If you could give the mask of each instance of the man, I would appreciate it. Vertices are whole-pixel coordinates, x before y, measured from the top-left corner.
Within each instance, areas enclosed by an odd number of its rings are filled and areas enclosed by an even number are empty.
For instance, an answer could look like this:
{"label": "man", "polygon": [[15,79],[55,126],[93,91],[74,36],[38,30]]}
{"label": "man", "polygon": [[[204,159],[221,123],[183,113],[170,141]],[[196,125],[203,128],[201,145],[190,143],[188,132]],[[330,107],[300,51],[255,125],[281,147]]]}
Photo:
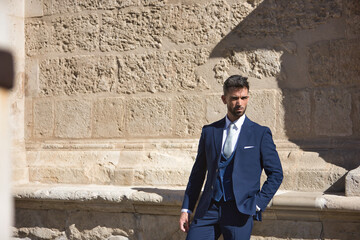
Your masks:
{"label": "man", "polygon": [[[227,105],[227,114],[225,118],[203,127],[199,143],[197,156],[190,175],[183,202],[180,219],[180,229],[187,233],[187,240],[201,240],[218,239],[222,233],[225,240],[233,239],[240,240],[250,239],[253,223],[253,219],[261,221],[261,213],[265,209],[282,182],[283,177],[281,164],[272,137],[270,129],[259,125],[248,119],[245,115],[246,108],[249,100],[249,85],[246,77],[238,75],[233,75],[226,80],[223,87],[222,102]],[[203,193],[198,204],[194,219],[190,226],[190,215],[194,209],[207,173],[207,177]],[[263,168],[268,176],[260,191],[260,178]]]}

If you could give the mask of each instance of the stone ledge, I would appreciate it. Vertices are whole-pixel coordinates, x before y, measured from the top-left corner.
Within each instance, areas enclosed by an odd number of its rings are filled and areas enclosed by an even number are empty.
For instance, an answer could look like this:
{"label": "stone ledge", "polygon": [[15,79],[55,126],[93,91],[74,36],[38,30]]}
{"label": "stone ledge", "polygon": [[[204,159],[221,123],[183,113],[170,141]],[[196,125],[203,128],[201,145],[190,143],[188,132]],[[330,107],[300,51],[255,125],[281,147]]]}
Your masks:
{"label": "stone ledge", "polygon": [[[173,188],[158,188],[138,186],[129,187],[98,185],[59,185],[30,184],[26,185],[13,186],[13,193],[16,203],[16,208],[35,209],[75,209],[92,210],[104,212],[121,212],[162,215],[178,215],[180,210],[184,189],[183,187]],[[315,220],[317,221],[327,219],[338,220],[345,219],[360,222],[360,197],[348,197],[337,195],[326,194],[319,192],[307,192],[279,191],[273,199],[264,215],[264,219],[290,219],[297,218],[307,220]]]}

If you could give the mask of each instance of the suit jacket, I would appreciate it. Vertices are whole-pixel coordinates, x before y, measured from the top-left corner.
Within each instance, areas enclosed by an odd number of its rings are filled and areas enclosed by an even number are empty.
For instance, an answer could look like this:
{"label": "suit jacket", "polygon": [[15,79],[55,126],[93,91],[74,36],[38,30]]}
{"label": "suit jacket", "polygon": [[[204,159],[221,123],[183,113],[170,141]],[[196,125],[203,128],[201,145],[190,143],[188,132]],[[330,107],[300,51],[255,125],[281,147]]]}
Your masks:
{"label": "suit jacket", "polygon": [[[256,212],[256,204],[263,212],[278,189],[283,179],[282,167],[280,161],[272,136],[270,129],[253,122],[246,117],[242,126],[236,147],[236,151],[233,159],[234,163],[232,177],[234,194],[237,208],[242,213],[253,216],[257,220],[261,220],[261,212]],[[223,130],[225,126],[225,117],[223,119],[203,127],[199,143],[197,156],[190,175],[188,184],[185,193],[182,208],[188,209],[193,211],[197,201],[207,172],[207,177],[203,193],[199,201],[195,215],[195,219],[201,218],[209,208],[213,194],[215,181],[217,176],[219,162],[221,158],[222,142]],[[263,168],[267,176],[267,178],[260,191],[260,178]]]}

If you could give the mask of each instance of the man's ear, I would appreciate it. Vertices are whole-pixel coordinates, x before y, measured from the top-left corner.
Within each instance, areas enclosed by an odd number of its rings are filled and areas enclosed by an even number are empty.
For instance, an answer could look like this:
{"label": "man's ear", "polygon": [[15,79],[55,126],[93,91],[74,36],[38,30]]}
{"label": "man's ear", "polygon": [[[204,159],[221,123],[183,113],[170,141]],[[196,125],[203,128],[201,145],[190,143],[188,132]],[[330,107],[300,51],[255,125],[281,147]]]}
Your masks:
{"label": "man's ear", "polygon": [[225,95],[222,95],[221,98],[224,104],[227,104]]}

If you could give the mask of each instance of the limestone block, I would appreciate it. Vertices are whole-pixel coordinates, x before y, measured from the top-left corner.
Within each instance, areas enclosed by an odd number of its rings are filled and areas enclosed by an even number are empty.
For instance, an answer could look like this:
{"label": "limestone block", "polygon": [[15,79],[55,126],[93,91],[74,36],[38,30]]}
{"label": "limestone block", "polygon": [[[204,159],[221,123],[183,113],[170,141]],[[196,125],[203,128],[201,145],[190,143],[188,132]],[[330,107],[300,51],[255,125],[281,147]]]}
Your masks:
{"label": "limestone block", "polygon": [[43,16],[43,0],[33,0],[29,1],[25,1],[25,17],[29,18],[32,17],[38,17]]}
{"label": "limestone block", "polygon": [[146,136],[172,136],[172,114],[171,103],[169,99],[165,98],[147,98],[143,97],[141,98],[134,98],[128,99],[127,104],[126,124],[128,133],[128,135],[133,137]]}
{"label": "limestone block", "polygon": [[99,47],[99,35],[100,31],[99,18],[97,14],[75,14],[77,15],[65,16],[61,16],[53,19],[52,22],[53,30],[52,43],[56,51],[63,52],[72,52],[81,50],[88,51],[96,51]]}
{"label": "limestone block", "polygon": [[134,180],[135,170],[133,169],[118,169],[114,171],[114,175],[112,179],[111,180],[111,184],[116,185],[125,186],[129,186],[134,185]]}
{"label": "limestone block", "polygon": [[286,137],[290,139],[294,139],[309,136],[311,133],[311,92],[307,89],[296,90],[284,89],[281,96],[282,98],[280,102],[280,108],[278,120],[279,120],[279,125],[278,127],[279,131],[283,130]]}
{"label": "limestone block", "polygon": [[[175,233],[179,231],[178,220],[179,216],[161,216],[161,217],[154,215],[143,215],[140,220],[140,224],[139,228],[141,236],[145,239],[174,239],[173,236]],[[154,229],[156,229],[160,226],[166,226],[160,231],[154,231]],[[187,234],[182,234],[185,235]]]}
{"label": "limestone block", "polygon": [[347,25],[346,26],[347,32],[349,36],[357,35],[358,36],[360,32],[360,4],[358,1],[354,0],[347,0],[349,1],[345,1],[345,9],[346,21]]}
{"label": "limestone block", "polygon": [[279,236],[279,239],[319,239],[322,230],[322,226],[321,222],[296,221],[286,220],[270,220],[265,219],[261,222],[254,222],[254,226],[252,234],[252,240],[256,236],[268,236],[274,239],[278,238],[275,236]]}
{"label": "limestone block", "polygon": [[87,100],[78,99],[76,100],[63,100],[55,102],[55,137],[66,138],[85,138],[91,136],[91,103]]}
{"label": "limestone block", "polygon": [[30,182],[53,183],[76,184],[88,184],[89,182],[89,176],[87,176],[82,168],[67,168],[59,166],[57,167],[29,167],[29,180]]}
{"label": "limestone block", "polygon": [[207,89],[208,86],[204,79],[195,72],[196,68],[197,67],[204,64],[207,60],[209,52],[204,49],[184,49],[179,51],[159,52],[144,54],[133,55],[133,54],[118,58],[119,76],[117,90],[118,93],[126,93],[149,92],[153,93],[160,92],[191,90],[200,90]]}
{"label": "limestone block", "polygon": [[33,137],[38,138],[50,137],[53,136],[54,124],[54,116],[53,103],[51,99],[41,99],[34,101],[34,108],[33,112],[34,118],[34,122]]}
{"label": "limestone block", "polygon": [[346,176],[345,185],[345,192],[346,196],[360,196],[360,167],[357,167],[357,168],[350,171],[348,173]]}
{"label": "limestone block", "polygon": [[109,12],[102,14],[102,25],[100,31],[100,49],[103,51],[126,51],[138,48],[139,47],[144,47],[159,48],[161,45],[161,33],[164,29],[161,13],[160,9],[156,8],[150,9],[133,9],[129,11],[122,11],[117,13]]}
{"label": "limestone block", "polygon": [[201,133],[202,126],[206,123],[205,118],[205,102],[203,97],[195,96],[180,96],[176,98],[174,108],[175,112],[174,117],[175,122],[175,126],[174,130],[176,135],[184,137],[187,136],[194,136],[199,137]]}
{"label": "limestone block", "polygon": [[232,5],[231,6],[231,15],[232,15],[230,19],[231,23],[231,27],[234,28],[244,20],[254,9],[254,6],[259,4],[259,3],[263,1],[264,0],[249,1],[249,0],[245,2],[238,2]]}
{"label": "limestone block", "polygon": [[[297,189],[295,190],[304,191],[325,191],[327,190],[334,184],[338,181],[341,181],[341,178],[346,174],[346,170],[344,169],[339,169],[339,170],[328,172],[330,171],[308,170],[304,170],[298,171],[297,185],[296,183]],[[343,186],[341,186],[336,188],[332,187],[331,191],[339,192],[344,191]]]}
{"label": "limestone block", "polygon": [[336,0],[322,1],[305,0],[297,1],[291,1],[281,0],[279,1],[263,1],[254,9],[250,15],[246,17],[244,21],[240,22],[235,29],[235,31],[239,37],[261,37],[272,36],[285,37],[290,35],[299,30],[307,29],[311,29],[332,19],[335,19],[341,17],[343,8],[341,2]]}
{"label": "limestone block", "polygon": [[[186,186],[191,169],[186,170],[180,169],[174,170],[176,169],[148,169],[142,172],[138,171],[135,171],[139,174],[138,175],[144,174],[142,175],[144,176],[138,179],[143,179],[143,184],[140,184],[141,185],[160,186],[169,185]],[[135,185],[139,185],[141,182],[137,183],[135,178]]]}
{"label": "limestone block", "polygon": [[32,136],[33,126],[33,103],[32,98],[28,98],[30,97],[26,98],[25,97],[24,122],[24,131],[25,141],[29,140]]}
{"label": "limestone block", "polygon": [[358,137],[360,134],[360,88],[356,88],[358,89],[353,89],[356,91],[352,93],[352,96],[353,108],[354,114],[352,115],[352,119],[354,134],[356,134]]}
{"label": "limestone block", "polygon": [[324,231],[323,239],[344,239],[349,240],[358,238],[360,231],[360,223],[358,222],[343,222],[325,221],[323,224],[323,233]]}
{"label": "limestone block", "polygon": [[225,0],[217,0],[215,1],[210,1],[205,4],[201,5],[190,4],[185,6],[183,5],[173,5],[168,7],[165,12],[164,21],[166,28],[164,35],[171,39],[173,42],[178,43],[190,42],[196,45],[205,45],[211,43],[217,43],[227,34],[230,29],[230,7]]}
{"label": "limestone block", "polygon": [[322,136],[348,136],[352,134],[352,123],[350,118],[351,110],[351,97],[350,93],[343,89],[338,89],[333,88],[329,89],[323,89],[314,91],[315,105],[314,112],[315,134]]}
{"label": "limestone block", "polygon": [[94,109],[93,132],[93,137],[102,137],[107,138],[116,137],[120,137],[124,136],[125,128],[124,123],[125,113],[124,100],[121,98],[102,98],[97,100],[94,104]]}
{"label": "limestone block", "polygon": [[41,19],[26,19],[25,22],[25,50],[27,55],[30,56],[45,53],[50,50],[51,42],[51,36],[52,32],[50,24]]}
{"label": "limestone block", "polygon": [[61,58],[43,60],[40,65],[39,87],[42,95],[62,95],[85,94],[101,92],[111,92],[115,81],[116,67],[116,63],[115,58],[105,56],[101,57],[93,56],[91,57],[83,57]]}
{"label": "limestone block", "polygon": [[222,102],[221,97],[222,93],[220,93],[217,95],[207,96],[206,99],[206,122],[209,123],[220,120],[222,118],[226,116],[227,110],[226,105]]}
{"label": "limestone block", "polygon": [[277,119],[276,113],[277,109],[276,108],[277,91],[273,90],[252,90],[249,95],[250,96],[247,108],[246,114],[251,120],[268,127],[275,133],[276,127],[276,117]]}
{"label": "limestone block", "polygon": [[226,78],[230,75],[226,72],[229,70],[230,66],[234,67],[247,76],[252,77],[258,78],[271,77],[275,77],[279,75],[281,71],[281,60],[282,52],[280,51],[261,49],[253,50],[249,50],[245,51],[240,49],[236,49],[231,51],[230,56],[226,58],[219,61],[214,67],[215,76],[221,85]]}
{"label": "limestone block", "polygon": [[358,77],[360,73],[360,67],[358,63],[360,60],[360,47],[358,43],[358,39],[351,40],[334,40],[317,43],[309,47],[309,68],[310,78],[314,85],[319,86],[334,85],[339,86],[350,85],[358,83]]}
{"label": "limestone block", "polygon": [[62,14],[67,13],[74,13],[76,9],[76,1],[70,0],[43,0],[44,8],[44,15]]}

